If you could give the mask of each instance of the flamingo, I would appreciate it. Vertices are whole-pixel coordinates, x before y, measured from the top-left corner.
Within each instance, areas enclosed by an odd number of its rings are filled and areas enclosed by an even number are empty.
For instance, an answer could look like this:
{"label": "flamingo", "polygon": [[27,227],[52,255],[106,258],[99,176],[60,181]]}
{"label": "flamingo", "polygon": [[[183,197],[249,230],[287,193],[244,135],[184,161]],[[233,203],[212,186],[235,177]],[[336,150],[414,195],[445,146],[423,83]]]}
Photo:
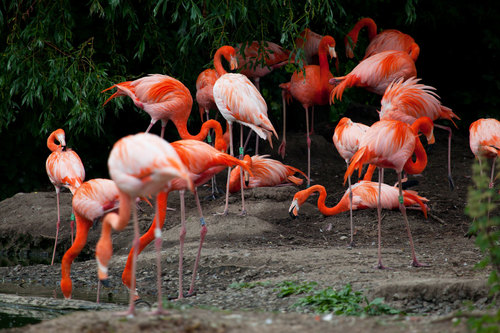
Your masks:
{"label": "flamingo", "polygon": [[113,94],[105,101],[104,105],[114,98],[122,96],[128,96],[133,100],[135,105],[148,113],[151,117],[151,121],[146,131],[147,134],[152,126],[159,120],[161,120],[162,127],[160,136],[163,138],[166,125],[170,119],[177,128],[180,138],[185,139],[202,140],[206,138],[210,129],[214,129],[216,132],[215,140],[222,140],[222,128],[218,122],[214,120],[204,122],[199,133],[195,135],[191,135],[187,129],[187,122],[192,108],[193,100],[189,90],[182,82],[170,76],[158,74],[151,74],[147,76],[133,81],[120,82],[102,91],[103,92],[117,87],[117,91]]}
{"label": "flamingo", "polygon": [[[401,173],[403,169],[410,174],[420,173],[424,170],[427,163],[427,156],[418,136],[419,129],[426,136],[429,143],[434,143],[433,128],[433,123],[431,119],[427,117],[421,117],[414,122],[411,126],[406,123],[395,120],[382,120],[375,123],[366,131],[360,142],[358,151],[353,156],[350,161],[350,164],[344,176],[344,184],[350,174],[352,174],[356,168],[360,171],[365,163],[374,164],[379,167],[379,193],[377,206],[378,220],[378,263],[377,268],[382,269],[386,268],[382,265],[381,252],[381,185],[383,181],[383,174],[384,168],[391,168],[397,171],[399,187],[399,207],[404,219],[409,238],[412,256],[412,266],[419,267],[426,265],[420,263],[416,257],[409,224],[407,219],[402,188]],[[415,152],[417,161],[413,162],[412,156]]]}
{"label": "flamingo", "polygon": [[[310,106],[317,105],[328,105],[329,95],[333,87],[328,83],[329,79],[333,77],[329,69],[327,55],[327,51],[331,58],[336,58],[335,47],[335,40],[329,35],[322,37],[318,50],[319,59],[320,65],[308,65],[304,67],[304,71],[298,71],[294,72],[290,81],[279,85],[283,90],[283,126],[285,130],[286,118],[286,113],[285,100],[286,96],[290,96],[298,100],[302,105],[306,112],[306,126],[307,136],[308,158],[307,185],[310,186],[310,148],[311,142],[309,130],[309,117],[308,112]],[[277,152],[284,158],[286,146],[286,134],[284,130],[282,142]]]}
{"label": "flamingo", "polygon": [[[272,187],[282,185],[302,185],[303,180],[293,175],[299,173],[306,177],[305,173],[294,167],[282,163],[276,160],[268,158],[269,155],[255,155],[251,157],[249,155],[245,155],[244,160],[253,174],[253,176],[249,176],[248,185],[244,184],[244,188],[267,187]],[[240,176],[240,167],[238,166],[231,171],[229,191],[233,193],[240,191],[241,187]]]}
{"label": "flamingo", "polygon": [[83,183],[76,191],[73,197],[72,204],[77,226],[75,240],[72,246],[67,250],[62,259],[61,268],[61,289],[65,298],[70,300],[72,292],[71,266],[75,258],[79,255],[86,243],[89,230],[95,221],[111,211],[117,208],[118,202],[118,189],[113,181],[106,179],[92,179]]}
{"label": "flamingo", "polygon": [[[333,207],[327,207],[325,204],[327,193],[325,187],[321,185],[315,185],[296,193],[289,209],[289,213],[292,218],[297,218],[300,207],[315,191],[319,193],[317,204],[319,211],[325,216],[332,216],[350,210],[372,209],[377,207],[378,199],[378,183],[376,182],[362,180],[352,186],[352,188],[347,190],[339,202]],[[381,187],[381,205],[383,209],[395,209],[399,207],[399,203],[398,199],[399,193],[397,188],[384,183]],[[417,205],[427,219],[427,208],[425,203],[429,199],[419,196],[417,192],[409,190],[403,190],[404,205],[409,207]]]}
{"label": "flamingo", "polygon": [[[216,82],[213,89],[214,99],[219,110],[227,122],[230,135],[230,154],[234,156],[232,128],[232,123],[236,122],[240,123],[240,156],[243,156],[243,125],[250,127],[253,130],[263,139],[268,139],[272,148],[271,132],[278,138],[277,134],[267,115],[267,106],[265,101],[257,89],[244,74],[227,73],[223,67],[221,61],[222,56],[229,60],[231,69],[234,69],[236,65],[236,52],[234,48],[230,46],[223,46],[217,50],[214,59],[214,65],[220,77]],[[228,174],[226,190],[226,200],[223,215],[227,215],[228,211],[229,189],[230,171],[231,167],[228,167]],[[244,203],[244,192],[241,188],[242,206],[241,216],[246,214]]]}
{"label": "flamingo", "polygon": [[[452,118],[460,119],[450,108],[443,106],[439,100],[439,96],[434,92],[435,88],[427,85],[419,84],[419,79],[412,77],[405,81],[401,78],[392,82],[386,90],[382,98],[380,111],[379,115],[381,120],[399,120],[411,124],[421,117],[426,116],[434,121],[438,119],[445,119],[449,120],[456,126]],[[451,171],[451,142],[452,132],[450,127],[434,124],[434,126],[448,131],[448,178],[451,190],[455,189]]]}
{"label": "flamingo", "polygon": [[[98,266],[98,278],[106,286],[108,278],[108,266],[112,253],[112,246],[111,233],[112,229],[120,231],[126,227],[130,218],[131,204],[134,223],[134,239],[132,245],[136,250],[139,244],[139,228],[137,216],[137,210],[134,204],[137,197],[146,197],[168,189],[173,179],[180,178],[186,180],[188,189],[193,190],[193,184],[188,171],[173,148],[166,141],[155,135],[144,133],[123,137],[115,143],[108,158],[108,165],[109,173],[119,190],[119,197],[120,205],[118,213],[112,211],[103,218],[101,235],[96,247],[96,258]],[[161,270],[160,266],[161,234],[160,228],[155,227],[155,245],[157,253],[157,271],[158,305],[157,313],[163,313],[161,293]],[[132,261],[132,284],[130,290],[130,297],[129,308],[125,315],[134,317],[135,311],[134,302],[136,298],[135,283],[135,273],[137,252],[135,250]],[[159,206],[157,201],[157,216]]]}
{"label": "flamingo", "polygon": [[[247,172],[252,173],[245,162],[220,151],[205,143],[200,141],[190,140],[179,140],[171,144],[183,163],[187,168],[194,185],[194,193],[200,219],[201,230],[200,233],[200,241],[197,256],[195,261],[191,283],[188,295],[193,295],[195,280],[203,243],[207,230],[205,219],[203,215],[197,191],[197,187],[201,186],[218,173],[229,166],[242,166]],[[174,179],[167,192],[161,192],[161,200],[158,211],[158,215],[148,231],[139,239],[138,254],[153,240],[156,221],[160,221],[158,228],[162,228],[165,218],[165,214],[168,196],[171,191],[180,190],[181,206],[181,221],[180,240],[179,263],[179,294],[178,299],[183,298],[182,286],[183,268],[183,255],[184,241],[186,233],[186,227],[184,203],[184,192],[186,189],[186,182],[181,179]],[[122,275],[122,281],[130,290],[133,286],[132,281],[131,271],[134,248],[130,250],[127,263]]]}
{"label": "flamingo", "polygon": [[377,53],[390,50],[404,51],[410,55],[414,62],[416,61],[420,53],[420,49],[418,45],[411,36],[394,29],[388,29],[377,34],[377,27],[373,19],[369,18],[363,18],[358,21],[350,32],[346,35],[344,40],[346,51],[346,56],[353,59],[354,55],[353,49],[355,48],[360,30],[366,27],[368,31],[368,37],[370,42],[366,49],[363,59],[365,59]]}
{"label": "flamingo", "polygon": [[[82,162],[79,156],[71,149],[66,147],[65,132],[63,129],[57,129],[51,133],[47,140],[47,146],[51,151],[51,152],[46,161],[46,168],[47,174],[56,191],[57,213],[56,233],[52,258],[51,265],[53,265],[55,256],[59,230],[60,226],[60,202],[59,198],[60,188],[63,187],[68,188],[73,195],[76,190],[83,182],[85,178],[85,170]],[[73,243],[74,222],[72,218],[71,223],[71,238]],[[60,143],[56,145],[56,139]]]}
{"label": "flamingo", "polygon": [[495,161],[500,154],[500,121],[492,118],[485,119],[479,119],[472,123],[469,128],[470,136],[469,140],[471,150],[481,165],[481,157],[485,157],[493,160],[492,165],[489,188],[493,188],[494,184]]}
{"label": "flamingo", "polygon": [[215,102],[213,96],[213,86],[218,78],[219,76],[214,69],[206,69],[198,75],[196,82],[196,98],[199,108],[200,118],[203,123],[205,113],[207,121],[209,118],[209,111],[216,108]]}
{"label": "flamingo", "polygon": [[[337,150],[346,163],[347,167],[349,166],[349,162],[351,158],[358,149],[360,140],[369,127],[361,123],[356,123],[344,116],[338,123],[334,131],[334,134],[332,138],[334,144]],[[350,219],[351,235],[350,247],[354,244],[353,237],[354,229],[352,215],[352,203],[353,201],[351,187],[351,178],[349,174],[348,178],[349,192]],[[369,169],[365,175],[365,180],[371,180],[375,167],[374,165],[370,165]]]}
{"label": "flamingo", "polygon": [[361,61],[350,73],[345,76],[330,79],[330,84],[339,84],[332,90],[330,98],[333,104],[336,99],[341,100],[344,90],[353,86],[362,87],[375,94],[383,95],[386,89],[392,81],[401,77],[405,79],[416,76],[417,73],[414,61],[408,54],[402,51],[384,51],[371,56]]}

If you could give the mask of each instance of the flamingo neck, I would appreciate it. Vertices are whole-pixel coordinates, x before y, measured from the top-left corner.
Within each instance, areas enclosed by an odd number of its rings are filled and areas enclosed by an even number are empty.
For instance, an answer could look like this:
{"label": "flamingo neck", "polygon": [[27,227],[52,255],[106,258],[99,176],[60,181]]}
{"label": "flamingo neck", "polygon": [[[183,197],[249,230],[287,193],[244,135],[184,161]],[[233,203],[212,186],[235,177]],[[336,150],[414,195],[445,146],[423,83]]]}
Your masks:
{"label": "flamingo neck", "polygon": [[223,54],[224,50],[223,48],[219,48],[215,54],[214,57],[214,67],[220,77],[228,72],[224,69],[221,59],[225,55]]}
{"label": "flamingo neck", "polygon": [[51,133],[47,140],[47,147],[53,152],[61,148],[61,144],[56,144],[56,142],[55,142],[57,139],[55,132]]}
{"label": "flamingo neck", "polygon": [[341,199],[339,203],[333,207],[327,207],[325,203],[326,198],[327,194],[326,190],[323,186],[319,185],[315,185],[305,190],[308,196],[315,192],[319,192],[319,197],[317,203],[318,209],[323,215],[328,216],[335,215],[349,210],[349,203],[345,199]]}
{"label": "flamingo neck", "polygon": [[320,78],[321,90],[322,92],[321,97],[322,101],[317,104],[323,105],[328,103],[330,92],[333,88],[333,86],[329,84],[329,80],[331,76],[331,72],[330,72],[327,54],[327,46],[320,45],[318,52],[318,56],[320,69]]}
{"label": "flamingo neck", "polygon": [[416,120],[411,126],[411,128],[415,136],[415,146],[414,151],[416,158],[415,162],[413,162],[412,158],[408,159],[404,167],[405,171],[410,174],[418,174],[422,172],[425,168],[427,163],[427,155],[423,146],[418,136],[419,130],[426,135],[432,132],[433,125],[432,120],[426,117],[423,117]]}
{"label": "flamingo neck", "polygon": [[373,19],[369,18],[364,18],[360,20],[359,20],[351,31],[352,35],[350,34],[354,44],[356,44],[359,34],[360,30],[366,27],[368,31],[368,38],[370,42],[377,34],[377,28],[376,24]]}
{"label": "flamingo neck", "polygon": [[190,134],[187,129],[187,118],[185,121],[177,123],[175,125],[181,138],[184,139],[188,139],[200,141],[204,140],[207,136],[211,128],[215,131],[215,148],[220,151],[227,151],[227,145],[223,138],[223,131],[220,123],[212,119],[204,122],[201,128],[199,133],[195,135]]}

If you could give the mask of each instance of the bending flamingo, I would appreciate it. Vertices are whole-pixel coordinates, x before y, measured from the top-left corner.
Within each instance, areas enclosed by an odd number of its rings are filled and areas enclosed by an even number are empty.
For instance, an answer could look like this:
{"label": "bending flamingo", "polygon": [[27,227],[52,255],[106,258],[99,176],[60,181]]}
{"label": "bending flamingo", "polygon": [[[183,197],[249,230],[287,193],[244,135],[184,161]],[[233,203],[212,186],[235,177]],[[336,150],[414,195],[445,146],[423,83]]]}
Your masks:
{"label": "bending flamingo", "polygon": [[[336,126],[332,140],[337,150],[348,166],[351,158],[358,149],[361,138],[365,133],[369,127],[363,124],[352,122],[348,117],[343,117]],[[354,245],[353,236],[354,231],[352,213],[352,202],[351,179],[350,174],[348,177],[350,212],[350,218],[351,236],[350,245]],[[365,175],[364,180],[371,180],[375,167],[374,165],[370,165],[369,169]]]}
{"label": "bending flamingo", "polygon": [[[423,147],[418,137],[418,130],[425,134],[429,143],[434,143],[433,128],[433,123],[431,119],[427,117],[422,117],[415,121],[411,126],[403,122],[392,120],[382,120],[377,122],[370,127],[362,138],[358,150],[351,159],[350,164],[344,176],[344,183],[356,168],[361,172],[361,170],[364,164],[374,164],[379,167],[379,192],[377,208],[378,218],[378,263],[377,267],[381,269],[386,268],[382,265],[381,254],[381,185],[383,181],[383,174],[384,168],[391,168],[397,171],[399,187],[399,207],[405,222],[409,238],[413,262],[412,265],[416,267],[424,266],[417,259],[415,254],[414,247],[409,224],[407,219],[402,188],[401,173],[403,169],[410,174],[420,173],[424,170],[427,163],[427,156]],[[417,161],[413,162],[412,156],[415,152]]]}
{"label": "bending flamingo", "polygon": [[[183,163],[187,168],[194,185],[194,193],[199,215],[201,228],[200,235],[200,241],[197,256],[195,261],[191,283],[188,295],[192,295],[194,291],[194,287],[199,261],[204,240],[207,230],[206,223],[202,211],[196,188],[204,184],[215,175],[229,166],[242,166],[248,173],[252,172],[244,162],[225,153],[221,152],[204,142],[192,140],[179,140],[171,144]],[[181,179],[173,179],[167,192],[161,192],[161,200],[158,205],[157,217],[147,232],[139,239],[138,254],[153,240],[156,221],[160,221],[158,228],[162,228],[165,218],[166,207],[169,193],[175,190],[180,190],[181,206],[181,221],[180,240],[179,263],[179,293],[178,299],[183,298],[183,286],[182,282],[183,272],[183,255],[184,241],[186,233],[186,225],[184,203],[184,191],[187,189],[185,180]],[[131,271],[134,248],[130,251],[126,266],[122,275],[122,282],[131,290],[133,285]]]}
{"label": "bending flamingo", "polygon": [[377,34],[377,27],[373,19],[369,18],[363,18],[358,21],[350,32],[346,35],[345,40],[346,56],[350,58],[354,58],[354,48],[355,48],[360,30],[366,27],[368,31],[369,44],[366,49],[363,59],[365,59],[377,53],[390,50],[402,51],[408,53],[415,62],[420,54],[420,49],[418,45],[411,36],[394,29],[388,29]]}
{"label": "bending flamingo", "polygon": [[[289,209],[290,216],[294,218],[298,216],[299,209],[314,191],[319,193],[317,204],[319,211],[326,216],[332,216],[350,210],[372,209],[377,207],[378,199],[379,195],[377,182],[367,181],[363,180],[353,185],[351,190],[347,190],[337,205],[328,208],[325,204],[327,193],[325,188],[321,185],[315,185],[296,193]],[[398,189],[384,183],[381,186],[381,205],[383,209],[395,209],[399,207],[399,203],[398,199],[399,195]],[[417,205],[427,219],[427,208],[425,202],[429,201],[424,197],[419,196],[417,192],[409,190],[403,190],[404,206],[415,206]]]}
{"label": "bending flamingo", "polygon": [[470,149],[481,164],[481,157],[485,157],[493,160],[492,165],[489,188],[493,188],[494,184],[495,161],[500,155],[500,121],[492,118],[487,119],[479,119],[471,124],[469,128],[470,136]]}
{"label": "bending flamingo", "polygon": [[[46,168],[47,174],[56,191],[57,213],[56,233],[52,258],[51,265],[53,265],[55,256],[59,230],[60,226],[60,204],[59,195],[61,187],[67,187],[73,195],[76,190],[83,182],[85,178],[85,172],[83,164],[76,152],[66,147],[65,134],[64,129],[58,129],[51,133],[47,140],[47,145],[51,152],[46,161]],[[71,238],[73,242],[74,221],[72,219],[71,224]],[[55,144],[57,140],[60,144]]]}
{"label": "bending flamingo", "polygon": [[[267,187],[272,187],[282,185],[302,185],[303,180],[295,176],[295,173],[299,173],[306,177],[307,177],[302,171],[294,167],[282,163],[276,160],[268,158],[269,155],[255,155],[251,157],[245,154],[244,161],[251,171],[253,175],[249,177],[248,184],[244,184],[244,188]],[[231,172],[229,190],[232,193],[240,191],[241,187],[240,176],[240,167],[236,166]]]}
{"label": "bending flamingo", "polygon": [[408,54],[402,51],[384,51],[367,58],[360,62],[350,73],[345,76],[334,78],[330,80],[331,84],[339,84],[332,90],[330,98],[332,104],[336,99],[341,100],[344,89],[356,86],[364,88],[371,92],[382,95],[391,82],[402,77],[405,79],[416,76],[417,73],[414,61]]}
{"label": "bending flamingo", "polygon": [[76,236],[73,245],[67,250],[62,259],[61,268],[61,289],[65,298],[67,299],[71,298],[72,290],[72,281],[70,276],[71,270],[71,266],[75,258],[79,255],[86,243],[89,230],[95,221],[111,211],[118,208],[118,189],[113,181],[106,179],[91,179],[80,186],[76,191],[73,197],[72,204],[76,222]]}
{"label": "bending flamingo", "polygon": [[[271,137],[272,133],[278,137],[274,128],[267,115],[267,105],[261,94],[245,75],[239,74],[227,73],[223,67],[221,61],[222,56],[229,60],[232,70],[236,64],[236,53],[234,48],[230,46],[222,46],[216,53],[214,57],[214,65],[220,77],[216,82],[213,89],[214,99],[219,110],[227,122],[230,135],[230,154],[234,156],[232,128],[232,123],[236,122],[240,123],[240,155],[242,158],[243,152],[243,125],[250,127],[253,130],[263,139],[268,139],[272,148],[272,142]],[[228,211],[228,200],[229,192],[230,168],[229,166],[226,191],[226,201],[223,214],[226,215]],[[242,201],[242,215],[246,214],[244,203],[243,187],[241,191]]]}
{"label": "bending flamingo", "polygon": [[[379,114],[381,120],[399,120],[407,123],[411,125],[419,118],[425,116],[434,121],[440,119],[445,119],[449,120],[456,126],[452,118],[460,119],[450,108],[443,106],[439,100],[439,96],[434,92],[435,88],[418,83],[419,79],[412,77],[405,81],[401,78],[391,83],[386,90],[382,98],[381,105],[381,109]],[[448,131],[448,178],[451,190],[455,189],[451,172],[451,142],[452,132],[450,127],[434,124],[434,126]]]}
{"label": "bending flamingo", "polygon": [[284,159],[286,147],[286,135],[285,131],[286,121],[286,117],[285,96],[291,96],[300,102],[306,111],[306,126],[308,154],[308,167],[307,174],[308,180],[307,185],[310,186],[310,148],[311,142],[309,128],[309,107],[316,105],[324,105],[328,104],[329,96],[333,86],[329,84],[329,80],[333,77],[329,69],[327,54],[332,58],[336,58],[335,47],[335,40],[330,36],[326,36],[321,39],[318,51],[320,65],[308,65],[304,67],[304,71],[298,71],[294,72],[290,82],[279,85],[283,90],[283,124],[284,131],[281,145],[277,151]]}
{"label": "bending flamingo", "polygon": [[[108,167],[111,178],[116,184],[119,190],[119,197],[120,205],[118,213],[112,212],[106,215],[103,220],[101,236],[96,247],[96,256],[98,267],[98,276],[100,281],[106,284],[108,277],[108,266],[112,253],[112,246],[111,233],[112,229],[120,231],[126,227],[130,218],[131,204],[134,222],[134,238],[132,246],[137,249],[139,242],[139,229],[135,201],[136,197],[146,197],[168,189],[173,179],[180,178],[185,180],[189,189],[193,189],[192,181],[186,168],[175,151],[168,142],[155,135],[144,133],[126,136],[115,143],[108,159]],[[155,245],[157,253],[157,261],[158,313],[162,313],[160,252],[161,248],[161,230],[157,227],[155,231]],[[132,262],[132,271],[129,308],[126,314],[130,316],[134,316],[135,310],[134,301],[136,297],[135,284],[135,274],[137,253],[134,252]],[[157,202],[156,209],[159,208]]]}

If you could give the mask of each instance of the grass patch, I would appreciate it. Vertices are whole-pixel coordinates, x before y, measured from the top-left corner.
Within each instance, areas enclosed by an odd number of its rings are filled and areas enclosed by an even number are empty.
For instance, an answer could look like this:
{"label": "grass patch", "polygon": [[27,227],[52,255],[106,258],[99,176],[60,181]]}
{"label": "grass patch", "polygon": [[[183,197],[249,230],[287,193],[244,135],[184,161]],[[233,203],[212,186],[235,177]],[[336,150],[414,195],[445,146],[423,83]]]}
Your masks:
{"label": "grass patch", "polygon": [[279,287],[273,290],[278,292],[278,297],[283,298],[292,295],[307,293],[312,291],[318,286],[318,282],[308,282],[288,281],[283,281],[276,286]]}
{"label": "grass patch", "polygon": [[269,281],[257,281],[255,282],[235,282],[230,284],[229,287],[229,288],[236,289],[252,289],[259,286],[266,287],[264,286],[268,286],[272,283]]}

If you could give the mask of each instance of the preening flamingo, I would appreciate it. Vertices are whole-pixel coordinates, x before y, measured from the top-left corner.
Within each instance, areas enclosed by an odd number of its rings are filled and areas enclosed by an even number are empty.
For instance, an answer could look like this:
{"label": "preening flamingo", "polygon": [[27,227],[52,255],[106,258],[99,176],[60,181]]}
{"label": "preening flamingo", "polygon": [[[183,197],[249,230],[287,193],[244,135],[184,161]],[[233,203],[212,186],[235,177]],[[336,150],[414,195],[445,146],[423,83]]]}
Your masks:
{"label": "preening flamingo", "polygon": [[[56,233],[52,258],[51,265],[53,265],[55,256],[59,230],[60,226],[60,204],[59,195],[61,187],[67,187],[73,195],[76,190],[83,182],[85,178],[85,170],[82,161],[76,152],[66,147],[65,134],[64,129],[58,129],[51,133],[47,140],[47,146],[51,151],[51,152],[46,161],[46,171],[48,176],[56,191],[57,213]],[[71,239],[73,242],[73,235],[74,223],[72,219],[71,224]],[[60,144],[55,144],[57,140]]]}
{"label": "preening flamingo", "polygon": [[[391,168],[397,171],[399,187],[399,207],[405,222],[409,238],[413,262],[412,265],[416,267],[424,266],[417,259],[415,254],[414,247],[409,224],[407,219],[402,187],[401,174],[403,169],[410,174],[420,173],[424,170],[427,163],[427,156],[418,136],[419,129],[426,136],[429,143],[434,143],[433,128],[433,123],[431,119],[427,117],[422,117],[415,121],[411,126],[406,123],[394,120],[382,120],[375,123],[366,131],[360,142],[358,151],[353,156],[344,177],[344,183],[355,169],[359,169],[360,174],[364,164],[375,164],[379,169],[379,193],[377,206],[378,220],[378,263],[377,267],[381,269],[386,268],[382,265],[381,254],[381,185],[383,181],[383,174],[384,168]],[[413,163],[412,156],[414,152],[417,160]]]}
{"label": "preening flamingo", "polygon": [[[445,119],[449,120],[456,126],[452,118],[460,119],[450,108],[443,106],[439,100],[439,96],[434,92],[436,88],[418,83],[419,79],[412,77],[405,81],[401,78],[392,82],[386,90],[382,98],[380,111],[379,115],[381,120],[397,120],[405,122],[411,125],[419,118],[425,116],[434,121],[441,119]],[[451,142],[452,132],[450,127],[434,124],[434,126],[448,131],[448,178],[451,190],[455,189],[451,172]]]}
{"label": "preening flamingo", "polygon": [[337,84],[331,93],[331,103],[335,103],[335,99],[341,100],[344,89],[356,86],[364,88],[371,92],[382,95],[391,82],[402,77],[405,79],[416,76],[417,73],[414,61],[408,54],[402,51],[384,51],[367,58],[360,62],[350,73],[345,76],[340,77],[336,77],[330,80],[330,84]]}
{"label": "preening flamingo", "polygon": [[[119,190],[119,197],[120,205],[118,213],[112,211],[103,218],[101,235],[96,247],[96,256],[98,267],[98,276],[100,281],[106,284],[108,277],[108,266],[112,253],[112,246],[111,233],[112,229],[120,231],[126,227],[130,218],[131,204],[134,223],[134,239],[132,245],[137,250],[139,243],[139,229],[135,201],[136,197],[146,197],[168,189],[173,179],[180,178],[185,180],[189,189],[193,190],[193,184],[188,171],[173,148],[166,141],[155,135],[144,133],[126,136],[115,143],[108,158],[108,165],[109,173]],[[157,261],[158,313],[162,313],[160,253],[162,237],[158,225],[155,229],[155,243],[157,254]],[[134,252],[132,261],[130,295],[129,309],[126,314],[133,317],[135,311],[134,301],[136,297],[135,284],[135,274],[137,251]],[[158,216],[158,206],[158,202],[156,206]]]}
{"label": "preening flamingo", "polygon": [[[297,218],[300,207],[315,191],[319,193],[317,204],[319,211],[326,216],[332,216],[346,211],[351,209],[356,210],[377,208],[378,198],[379,195],[377,182],[367,181],[362,180],[351,187],[351,190],[347,190],[336,206],[332,207],[326,207],[325,202],[327,195],[326,189],[321,185],[315,185],[296,193],[289,209],[290,217]],[[398,202],[399,193],[397,188],[384,183],[381,186],[381,205],[383,209],[395,209],[399,207],[399,200]],[[403,190],[404,206],[415,206],[417,205],[427,219],[427,208],[425,203],[429,199],[419,196],[417,192],[409,190]]]}
{"label": "preening flamingo", "polygon": [[349,59],[354,57],[354,49],[357,43],[358,37],[360,30],[366,27],[368,31],[369,44],[366,49],[363,59],[365,59],[377,53],[390,50],[404,51],[409,54],[414,61],[416,61],[420,53],[420,49],[418,45],[411,36],[394,29],[388,29],[377,34],[377,27],[373,19],[369,18],[363,18],[358,21],[350,32],[346,35],[344,40],[346,51],[346,55]]}
{"label": "preening flamingo", "polygon": [[207,121],[209,118],[209,111],[216,108],[215,102],[213,96],[213,86],[218,78],[219,76],[214,69],[206,69],[198,75],[196,82],[196,98],[199,108],[201,122],[205,121],[204,113]]}
{"label": "preening flamingo", "polygon": [[328,104],[330,92],[333,88],[329,83],[329,79],[333,77],[329,69],[327,54],[332,58],[336,58],[335,47],[335,40],[330,36],[324,36],[321,41],[318,49],[318,53],[320,65],[310,65],[304,66],[304,71],[297,71],[293,73],[290,82],[279,84],[283,91],[283,126],[284,130],[283,135],[282,142],[277,152],[284,158],[286,147],[286,134],[285,130],[286,122],[286,117],[285,96],[291,96],[300,102],[306,111],[306,126],[308,154],[308,167],[307,174],[308,180],[307,185],[310,186],[310,148],[311,142],[309,128],[309,107],[316,105],[324,105]]}
{"label": "preening flamingo", "polygon": [[147,76],[133,81],[128,81],[116,84],[102,91],[104,92],[116,87],[117,91],[108,98],[104,104],[108,103],[111,99],[121,96],[128,96],[133,100],[135,105],[148,113],[151,117],[151,122],[146,131],[146,134],[158,120],[161,120],[162,127],[160,136],[163,138],[166,124],[170,120],[174,123],[181,138],[186,139],[201,140],[205,139],[210,129],[216,129],[216,136],[215,140],[218,140],[217,133],[220,133],[219,140],[222,140],[222,129],[219,123],[213,120],[203,123],[200,133],[192,136],[187,129],[187,122],[192,109],[193,100],[189,90],[183,83],[176,79],[166,75],[156,74],[151,74]]}
{"label": "preening flamingo", "polygon": [[[358,149],[361,138],[368,129],[369,127],[361,123],[356,123],[344,116],[338,123],[334,131],[334,134],[332,138],[334,144],[337,150],[348,166],[351,158]],[[352,247],[353,243],[353,237],[354,231],[352,213],[352,192],[350,189],[349,191],[350,217],[351,237],[350,244]],[[365,176],[365,180],[371,180],[375,167],[374,165],[371,165]],[[348,179],[349,190],[350,188],[351,190],[351,178],[349,174]]]}
{"label": "preening flamingo", "polygon": [[[297,172],[307,178],[304,172],[294,167],[282,163],[273,159],[267,157],[270,155],[255,155],[251,157],[249,155],[245,155],[244,159],[245,163],[249,168],[253,175],[249,176],[248,184],[244,184],[244,188],[267,187],[272,187],[280,185],[302,185],[303,180],[295,176],[294,176]],[[240,175],[240,167],[236,166],[231,172],[229,189],[230,193],[239,192],[241,188]]]}
{"label": "preening flamingo", "polygon": [[495,161],[500,155],[500,121],[492,118],[486,119],[479,119],[471,124],[469,128],[470,140],[470,149],[481,164],[481,157],[485,157],[493,160],[489,187],[493,189],[494,183]]}
{"label": "preening flamingo", "polygon": [[[203,215],[196,188],[204,184],[215,175],[229,166],[242,166],[248,173],[252,172],[244,161],[240,160],[225,153],[221,152],[204,142],[192,140],[179,140],[171,144],[188,170],[194,185],[194,193],[199,215],[201,228],[200,235],[200,241],[197,256],[195,261],[191,283],[188,295],[192,295],[194,291],[194,287],[199,261],[204,240],[207,230],[205,219]],[[181,218],[179,262],[179,294],[178,298],[183,298],[183,286],[182,282],[183,272],[183,255],[184,241],[186,233],[186,226],[184,202],[184,191],[187,189],[185,180],[181,179],[173,179],[167,192],[161,192],[161,200],[158,205],[158,214],[150,228],[139,240],[138,253],[140,253],[153,239],[157,221],[160,221],[158,228],[162,228],[165,218],[166,207],[169,193],[176,190],[180,190]],[[133,254],[136,248],[132,248],[129,254],[126,266],[122,275],[122,281],[128,288],[132,288],[131,271]]]}
{"label": "preening flamingo", "polygon": [[[223,46],[217,50],[214,59],[214,65],[220,77],[216,82],[213,89],[214,99],[218,108],[222,115],[227,120],[230,136],[230,154],[234,156],[232,128],[232,123],[236,122],[240,123],[240,156],[243,156],[243,125],[248,126],[257,133],[257,135],[263,139],[268,139],[272,148],[272,141],[271,137],[272,133],[278,138],[277,134],[267,115],[267,105],[261,94],[245,75],[241,74],[227,73],[223,67],[221,61],[222,56],[229,60],[232,70],[236,64],[236,53],[234,48],[230,46]],[[229,166],[226,191],[226,201],[223,214],[226,215],[228,211],[228,200],[229,192],[230,168]],[[246,214],[244,203],[243,187],[241,191],[242,201],[242,215]]]}
{"label": "preening flamingo", "polygon": [[73,209],[76,221],[76,235],[75,240],[71,247],[67,250],[62,259],[61,268],[61,289],[65,298],[67,299],[71,298],[72,290],[72,281],[70,276],[71,270],[71,266],[75,258],[79,255],[86,243],[89,230],[95,221],[107,213],[117,208],[118,202],[118,189],[113,181],[106,179],[91,179],[80,186],[76,191],[73,197],[72,202]]}

